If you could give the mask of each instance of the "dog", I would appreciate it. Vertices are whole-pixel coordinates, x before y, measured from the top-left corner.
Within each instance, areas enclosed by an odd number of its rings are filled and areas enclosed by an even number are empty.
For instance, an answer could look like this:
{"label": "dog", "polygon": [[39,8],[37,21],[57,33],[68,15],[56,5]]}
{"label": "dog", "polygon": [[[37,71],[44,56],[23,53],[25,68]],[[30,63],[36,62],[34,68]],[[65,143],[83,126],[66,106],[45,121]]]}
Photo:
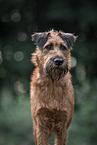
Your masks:
{"label": "dog", "polygon": [[34,33],[32,36],[32,41],[34,41],[36,46],[36,51],[32,55],[32,61],[35,65],[35,69],[31,77],[31,92],[31,109],[33,121],[33,130],[35,142],[36,145],[49,145],[49,141],[48,140],[50,135],[53,133],[55,134],[55,145],[66,145],[67,141],[68,132],[68,128],[70,125],[72,120],[74,109],[74,91],[71,80],[70,68],[70,64],[71,56],[70,52],[75,41],[77,37],[72,34],[68,33],[65,33],[61,31],[56,31],[52,29],[51,31],[40,33]]}

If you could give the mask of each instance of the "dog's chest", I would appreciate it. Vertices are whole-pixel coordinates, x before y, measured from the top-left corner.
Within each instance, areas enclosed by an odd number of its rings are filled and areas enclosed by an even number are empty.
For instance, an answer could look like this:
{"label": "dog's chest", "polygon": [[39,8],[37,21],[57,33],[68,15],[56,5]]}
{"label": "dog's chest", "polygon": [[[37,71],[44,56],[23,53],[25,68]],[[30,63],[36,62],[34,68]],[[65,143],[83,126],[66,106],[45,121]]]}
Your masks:
{"label": "dog's chest", "polygon": [[37,100],[39,100],[40,106],[45,106],[45,108],[48,108],[59,109],[63,108],[65,104],[67,99],[66,100],[67,92],[65,88],[66,87],[59,86],[53,87],[55,86],[46,86],[42,88],[41,86],[40,91],[41,92],[39,96],[37,93]]}
{"label": "dog's chest", "polygon": [[50,108],[51,109],[46,108],[42,108],[38,110],[37,115],[39,119],[42,124],[40,125],[47,126],[47,128],[51,129],[51,131],[55,131],[53,130],[58,129],[62,127],[63,125],[64,127],[64,124],[67,120],[68,117],[67,112],[66,110],[61,111],[63,110],[52,109]]}

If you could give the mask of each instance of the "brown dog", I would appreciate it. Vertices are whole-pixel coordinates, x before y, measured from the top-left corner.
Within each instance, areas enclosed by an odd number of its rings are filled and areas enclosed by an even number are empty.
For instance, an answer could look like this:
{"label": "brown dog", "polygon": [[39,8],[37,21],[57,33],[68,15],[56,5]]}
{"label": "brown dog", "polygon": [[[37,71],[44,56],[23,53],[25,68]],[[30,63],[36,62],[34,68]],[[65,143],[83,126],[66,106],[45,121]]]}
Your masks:
{"label": "brown dog", "polygon": [[72,34],[66,33],[60,32],[62,31],[56,32],[58,31],[50,30],[52,31],[41,33],[36,33],[32,35],[32,39],[35,43],[37,46],[36,51],[33,55],[32,60],[36,67],[33,73],[31,80],[31,108],[33,120],[33,126],[35,141],[36,145],[48,145],[48,139],[52,132],[53,133],[55,134],[55,145],[66,145],[68,130],[68,128],[72,120],[74,107],[74,92],[73,87],[71,81],[71,76],[69,72],[70,68],[70,51],[74,42],[77,38]]}

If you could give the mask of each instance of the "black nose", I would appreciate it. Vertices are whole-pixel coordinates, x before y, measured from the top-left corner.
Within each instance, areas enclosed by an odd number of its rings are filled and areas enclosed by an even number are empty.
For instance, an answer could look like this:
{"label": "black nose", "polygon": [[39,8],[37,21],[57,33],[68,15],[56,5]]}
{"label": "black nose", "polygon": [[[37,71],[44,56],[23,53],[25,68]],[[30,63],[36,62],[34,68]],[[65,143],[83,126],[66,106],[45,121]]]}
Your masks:
{"label": "black nose", "polygon": [[55,58],[54,61],[55,65],[59,66],[63,64],[63,59],[61,58]]}

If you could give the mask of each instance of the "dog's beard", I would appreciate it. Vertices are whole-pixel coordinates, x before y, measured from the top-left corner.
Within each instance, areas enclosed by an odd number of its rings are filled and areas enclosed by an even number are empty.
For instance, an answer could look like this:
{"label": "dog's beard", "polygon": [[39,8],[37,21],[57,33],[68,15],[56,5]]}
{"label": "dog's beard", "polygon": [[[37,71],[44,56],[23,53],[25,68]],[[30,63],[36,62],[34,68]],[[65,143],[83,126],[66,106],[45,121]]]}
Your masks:
{"label": "dog's beard", "polygon": [[48,64],[46,68],[46,72],[49,76],[53,82],[57,82],[58,81],[65,76],[68,70],[69,69],[65,66],[64,68],[62,67],[63,68],[54,66],[54,64],[49,64],[51,65]]}

